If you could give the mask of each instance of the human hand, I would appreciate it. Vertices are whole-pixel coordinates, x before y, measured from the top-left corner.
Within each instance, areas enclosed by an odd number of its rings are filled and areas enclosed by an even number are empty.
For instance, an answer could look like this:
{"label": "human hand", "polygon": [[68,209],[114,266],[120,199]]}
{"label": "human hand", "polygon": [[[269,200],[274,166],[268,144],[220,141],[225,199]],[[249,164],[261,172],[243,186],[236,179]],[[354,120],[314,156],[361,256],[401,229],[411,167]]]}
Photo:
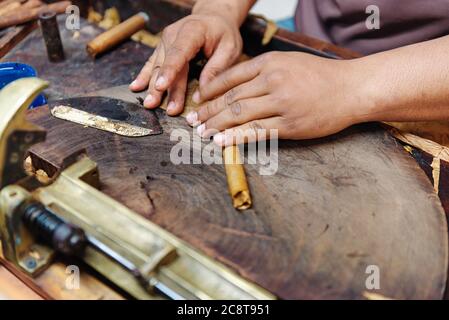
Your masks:
{"label": "human hand", "polygon": [[207,137],[214,135],[214,141],[221,146],[226,146],[241,142],[250,142],[269,138],[270,129],[276,129],[279,139],[308,139],[326,136],[337,132],[361,120],[363,110],[359,110],[359,101],[352,93],[358,81],[353,75],[350,61],[337,61],[295,52],[271,52],[235,66],[221,74],[201,88],[194,98],[195,102],[203,103],[199,110],[188,114],[187,121],[192,125],[199,125],[197,129],[200,136]]}
{"label": "human hand", "polygon": [[168,26],[163,32],[162,40],[135,80],[130,85],[130,90],[137,91],[148,90],[148,95],[144,101],[144,106],[148,108],[155,108],[159,106],[164,92],[168,90],[168,97],[167,114],[173,116],[179,114],[183,111],[187,86],[189,66],[189,61],[193,59],[202,48],[205,54],[209,59],[200,76],[200,86],[204,85],[235,62],[242,52],[242,41],[239,29],[239,24],[236,20],[226,16],[226,13],[205,13],[197,12]]}

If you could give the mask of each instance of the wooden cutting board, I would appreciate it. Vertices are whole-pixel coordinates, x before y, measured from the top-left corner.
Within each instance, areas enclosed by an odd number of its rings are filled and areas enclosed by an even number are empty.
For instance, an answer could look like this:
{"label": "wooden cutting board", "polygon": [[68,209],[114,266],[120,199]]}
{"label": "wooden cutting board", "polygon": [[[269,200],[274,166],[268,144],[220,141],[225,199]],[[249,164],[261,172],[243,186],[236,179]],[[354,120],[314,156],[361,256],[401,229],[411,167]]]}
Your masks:
{"label": "wooden cutting board", "polygon": [[[85,147],[90,157],[98,163],[104,192],[250,279],[283,298],[364,298],[367,265],[378,265],[380,272],[380,290],[375,292],[391,298],[441,298],[446,282],[448,248],[446,221],[439,201],[429,181],[416,163],[393,138],[375,124],[355,127],[335,136],[320,140],[299,142],[285,141],[280,144],[278,173],[273,176],[260,176],[258,165],[245,165],[254,203],[253,209],[243,213],[235,211],[228,196],[224,168],[220,165],[172,165],[169,153],[175,142],[169,139],[174,129],[183,128],[194,134],[182,118],[169,118],[161,110],[157,112],[165,134],[140,139],[126,138],[52,118],[46,107],[30,111],[29,119],[49,130],[47,141],[31,150],[48,173],[57,169],[64,157]],[[40,77],[52,83],[46,92],[48,99],[65,98],[131,82],[153,50],[129,41],[97,60],[90,59],[85,52],[85,44],[102,31],[82,20],[80,31],[67,31],[62,18],[60,28],[67,60],[58,64],[49,64],[39,29],[35,31],[4,57],[1,61],[20,61],[34,65]],[[107,96],[120,94],[122,98],[135,100],[134,96],[116,88],[102,93]],[[65,269],[61,268],[41,281],[48,282]],[[65,292],[55,285],[54,291]]]}
{"label": "wooden cutting board", "polygon": [[[32,153],[38,164],[50,172],[60,166],[64,157],[86,147],[89,157],[98,163],[102,184],[102,191],[206,253],[282,298],[288,299],[333,298],[355,299],[365,297],[368,291],[392,298],[425,299],[438,299],[442,297],[446,282],[448,250],[446,219],[439,200],[429,181],[416,163],[391,136],[376,124],[357,126],[331,137],[310,141],[281,141],[278,155],[279,165],[277,173],[271,176],[259,175],[260,164],[245,164],[254,204],[252,209],[242,213],[233,209],[228,193],[223,165],[174,165],[170,160],[170,151],[177,141],[169,141],[173,130],[182,128],[192,136],[194,132],[182,118],[167,117],[162,109],[156,112],[164,130],[163,135],[140,138],[128,138],[52,118],[47,107],[30,111],[28,119],[48,130],[47,141],[33,148]],[[136,102],[136,95],[129,93],[125,86],[100,91],[101,95]],[[369,291],[365,286],[370,265],[378,266],[380,273],[380,290]]]}

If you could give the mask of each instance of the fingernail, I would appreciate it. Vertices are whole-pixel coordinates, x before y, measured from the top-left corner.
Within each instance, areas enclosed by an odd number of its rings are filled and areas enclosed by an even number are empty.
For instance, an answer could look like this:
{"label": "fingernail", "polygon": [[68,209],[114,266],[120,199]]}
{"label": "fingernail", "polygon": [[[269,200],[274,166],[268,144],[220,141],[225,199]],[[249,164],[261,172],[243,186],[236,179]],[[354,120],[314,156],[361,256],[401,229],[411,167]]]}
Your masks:
{"label": "fingernail", "polygon": [[197,91],[195,91],[192,97],[193,102],[198,104],[199,102],[200,104],[200,93],[197,89]]}
{"label": "fingernail", "polygon": [[166,82],[167,82],[166,78],[163,76],[159,76],[157,80],[156,81],[156,86],[158,89],[166,86]]}
{"label": "fingernail", "polygon": [[148,95],[145,99],[144,102],[144,106],[146,106],[146,107],[152,104],[154,100],[152,95]]}
{"label": "fingernail", "polygon": [[172,101],[168,104],[167,109],[167,111],[170,112],[174,111],[174,110],[176,106],[175,102],[173,101]]}
{"label": "fingernail", "polygon": [[200,137],[203,137],[204,131],[205,133],[206,128],[205,124],[201,124],[197,129],[197,132]]}
{"label": "fingernail", "polygon": [[223,133],[219,133],[215,135],[213,139],[216,144],[220,146],[223,146],[225,143],[225,135]]}
{"label": "fingernail", "polygon": [[194,126],[198,121],[198,116],[197,112],[190,112],[186,117],[187,122],[192,126]]}
{"label": "fingernail", "polygon": [[133,87],[137,85],[137,80],[136,80],[132,81],[132,83],[128,86]]}

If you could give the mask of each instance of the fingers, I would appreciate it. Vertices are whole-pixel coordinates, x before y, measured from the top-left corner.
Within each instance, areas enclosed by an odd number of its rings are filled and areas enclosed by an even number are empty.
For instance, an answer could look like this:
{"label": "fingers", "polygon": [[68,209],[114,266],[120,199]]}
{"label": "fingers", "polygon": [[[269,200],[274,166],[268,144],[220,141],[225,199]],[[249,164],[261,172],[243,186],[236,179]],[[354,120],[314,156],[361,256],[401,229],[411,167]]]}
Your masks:
{"label": "fingers", "polygon": [[133,91],[142,91],[148,88],[148,87],[153,69],[154,62],[157,54],[157,49],[153,54],[146,63],[134,81],[130,84],[129,88]]}
{"label": "fingers", "polygon": [[220,43],[207,63],[201,73],[199,81],[201,87],[206,86],[210,81],[235,63],[241,51],[240,46],[238,46],[232,41],[227,41],[223,39]]}
{"label": "fingers", "polygon": [[204,138],[209,137],[218,131],[222,131],[254,120],[267,118],[279,115],[278,111],[272,107],[273,102],[268,95],[262,97],[240,100],[233,103],[228,107],[213,117],[207,120],[207,121],[197,128],[199,134]]}
{"label": "fingers", "polygon": [[179,115],[184,110],[185,97],[187,88],[188,76],[188,71],[189,69],[187,64],[177,78],[173,85],[168,92],[168,103],[166,111],[168,115],[173,116]]}
{"label": "fingers", "polygon": [[206,32],[202,23],[189,22],[184,25],[177,35],[175,41],[167,46],[165,52],[165,57],[159,75],[155,84],[158,91],[165,91],[170,87],[176,79],[178,75],[189,62],[200,50],[204,45],[206,40],[205,38]]}
{"label": "fingers", "polygon": [[151,109],[158,107],[161,103],[162,97],[165,91],[160,91],[156,89],[155,84],[157,80],[158,76],[160,72],[160,66],[164,60],[164,45],[162,44],[158,46],[156,55],[154,59],[153,68],[151,72],[147,92],[148,94],[143,103],[144,107]]}
{"label": "fingers", "polygon": [[187,116],[187,120],[190,125],[194,126],[204,122],[220,113],[221,112],[227,109],[231,109],[231,106],[237,101],[245,99],[261,97],[269,93],[269,89],[262,77],[257,77],[257,78],[249,82],[240,85],[230,90],[223,95],[216,99],[209,101],[196,112],[191,113]]}
{"label": "fingers", "polygon": [[217,134],[214,137],[214,142],[218,145],[223,147],[237,144],[248,143],[265,140],[272,138],[279,138],[282,134],[282,117],[272,117],[264,119],[252,121]]}
{"label": "fingers", "polygon": [[211,82],[200,88],[199,96],[195,96],[196,100],[200,102],[209,100],[223,94],[233,88],[245,82],[247,82],[253,79],[259,75],[260,69],[259,64],[255,63],[253,58],[253,60],[244,62],[237,65],[215,77]]}

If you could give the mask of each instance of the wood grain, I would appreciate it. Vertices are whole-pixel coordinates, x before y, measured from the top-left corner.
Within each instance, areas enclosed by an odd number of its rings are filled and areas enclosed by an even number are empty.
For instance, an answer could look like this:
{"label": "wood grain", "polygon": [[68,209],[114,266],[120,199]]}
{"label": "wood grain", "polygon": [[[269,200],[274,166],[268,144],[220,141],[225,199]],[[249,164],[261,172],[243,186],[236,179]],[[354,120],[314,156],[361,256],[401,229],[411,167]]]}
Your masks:
{"label": "wood grain", "polygon": [[[17,267],[3,258],[0,246],[0,301],[2,298],[15,299],[27,299],[66,300],[121,300],[125,298],[113,288],[104,283],[93,274],[90,269],[83,264],[76,261],[58,260],[54,261],[44,272],[33,278],[20,271]],[[79,288],[72,288],[66,285],[70,280],[69,276],[74,275],[66,268],[69,266],[74,266],[78,267],[80,271]],[[9,280],[10,284],[4,285],[3,280]]]}
{"label": "wood grain", "polygon": [[256,282],[282,298],[292,299],[307,298],[361,298],[365,290],[366,268],[372,264],[379,266],[383,279],[380,293],[391,298],[441,298],[445,287],[447,259],[447,233],[444,213],[431,185],[418,166],[386,132],[374,125],[352,128],[338,135],[325,139],[301,142],[285,141],[280,144],[278,172],[272,176],[259,176],[260,165],[245,165],[253,199],[254,207],[241,216],[231,205],[226,191],[226,178],[222,165],[174,165],[170,160],[170,151],[176,142],[170,141],[170,134],[177,128],[192,132],[183,119],[166,117],[162,111],[157,112],[165,131],[163,135],[139,139],[124,138],[49,117],[47,108],[30,112],[30,120],[49,130],[47,142],[32,149],[34,156],[57,165],[66,155],[85,147],[90,157],[99,164],[103,192],[182,238],[209,255],[228,265],[245,277]]}
{"label": "wood grain", "polygon": [[0,284],[1,282],[0,291],[0,300],[42,300],[42,297],[37,294],[16,277],[4,267],[0,263]]}

